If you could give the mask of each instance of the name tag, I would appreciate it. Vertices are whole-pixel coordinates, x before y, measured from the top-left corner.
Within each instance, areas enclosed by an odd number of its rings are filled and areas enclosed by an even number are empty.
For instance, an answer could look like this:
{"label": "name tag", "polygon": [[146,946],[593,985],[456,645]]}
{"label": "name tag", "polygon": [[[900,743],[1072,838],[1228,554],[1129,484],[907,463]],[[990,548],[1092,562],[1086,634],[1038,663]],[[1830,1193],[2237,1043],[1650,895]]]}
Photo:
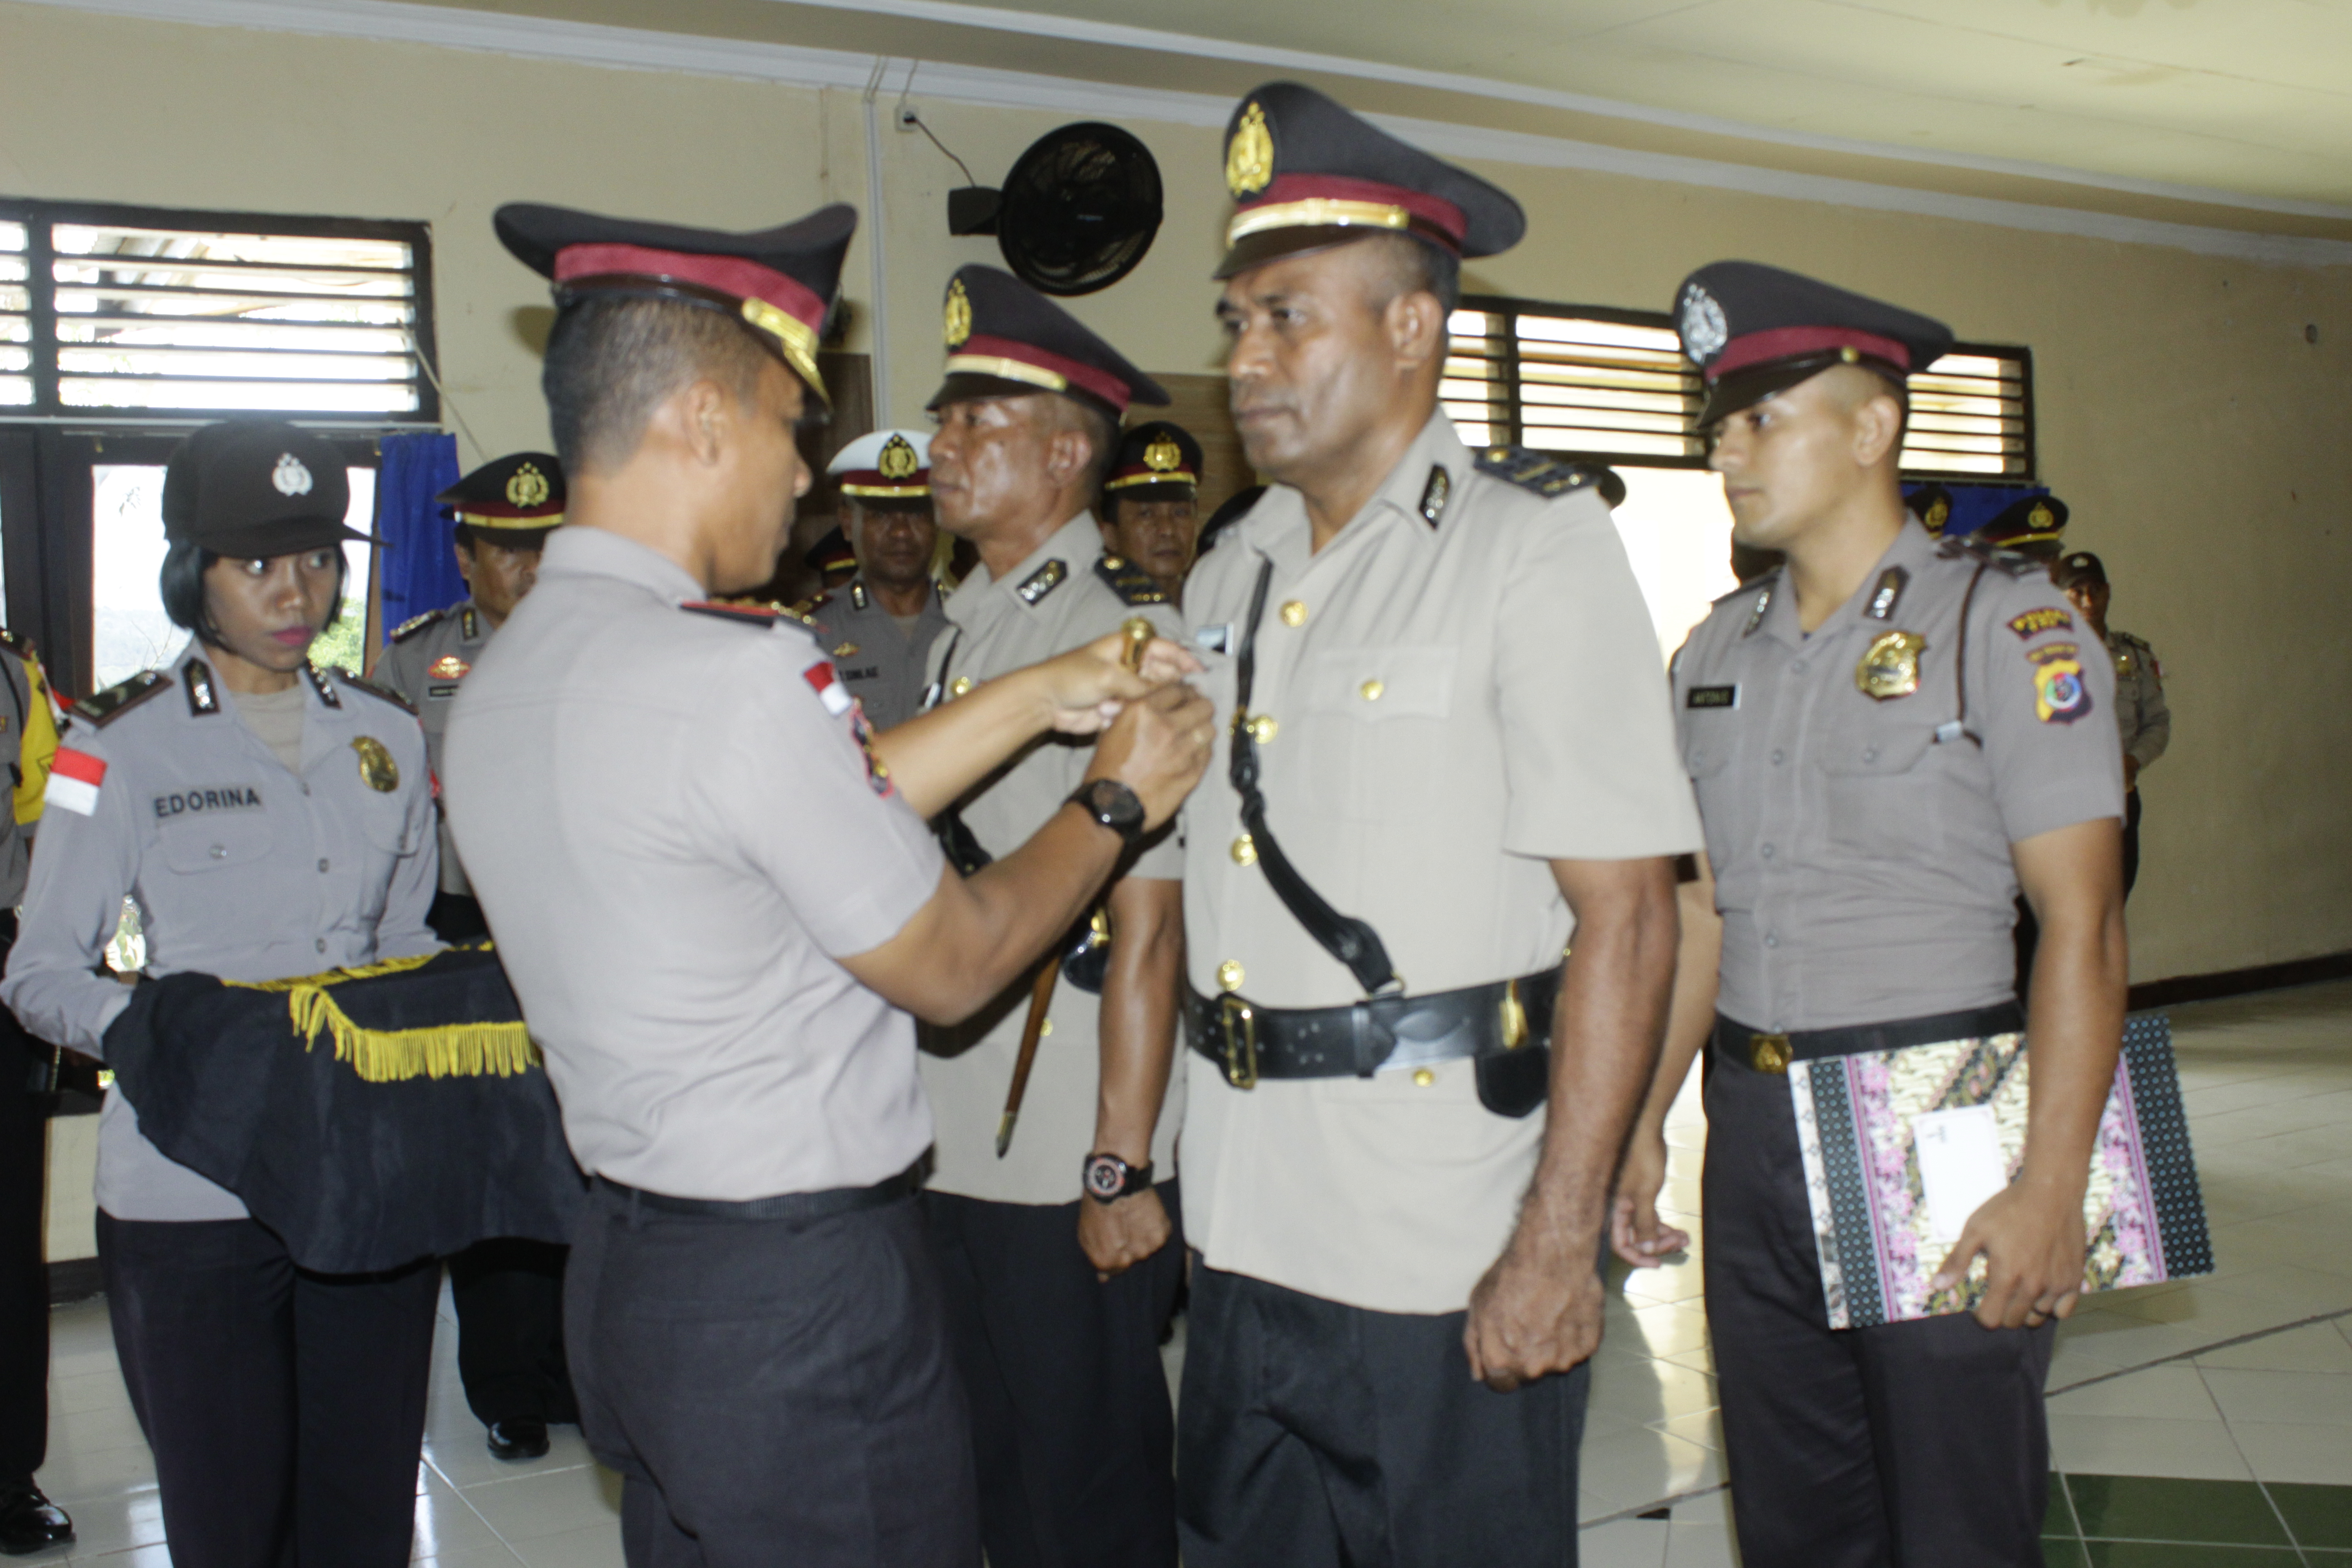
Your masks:
{"label": "name tag", "polygon": [[1738,707],[1739,686],[1736,683],[1731,685],[1696,686],[1689,689],[1686,694],[1685,709],[1735,709]]}
{"label": "name tag", "polygon": [[443,700],[455,699],[459,689],[459,686],[454,683],[430,685],[427,689],[428,700]]}
{"label": "name tag", "polygon": [[257,790],[243,786],[225,787],[173,792],[154,798],[152,804],[155,817],[163,819],[192,812],[202,813],[227,810],[262,810],[263,803]]}

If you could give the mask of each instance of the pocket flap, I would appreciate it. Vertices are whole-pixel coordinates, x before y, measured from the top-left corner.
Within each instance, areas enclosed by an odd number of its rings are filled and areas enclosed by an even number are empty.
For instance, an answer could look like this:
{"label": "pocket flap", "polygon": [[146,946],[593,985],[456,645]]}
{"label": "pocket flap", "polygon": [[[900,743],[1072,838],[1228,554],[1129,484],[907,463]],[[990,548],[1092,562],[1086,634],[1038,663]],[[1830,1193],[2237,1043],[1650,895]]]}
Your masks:
{"label": "pocket flap", "polygon": [[1819,763],[1824,773],[1840,775],[1873,776],[1906,773],[1916,765],[1935,740],[1933,729],[1924,724],[1873,729],[1837,736],[1822,748]]}
{"label": "pocket flap", "polygon": [[249,864],[268,855],[275,837],[268,817],[258,812],[243,812],[170,823],[158,830],[158,843],[166,865],[176,873],[190,874]]}
{"label": "pocket flap", "polygon": [[1449,714],[1458,650],[1447,646],[1407,646],[1328,649],[1311,656],[1302,669],[1298,690],[1303,709],[1319,714],[1345,715],[1368,722],[1406,718],[1442,719]]}

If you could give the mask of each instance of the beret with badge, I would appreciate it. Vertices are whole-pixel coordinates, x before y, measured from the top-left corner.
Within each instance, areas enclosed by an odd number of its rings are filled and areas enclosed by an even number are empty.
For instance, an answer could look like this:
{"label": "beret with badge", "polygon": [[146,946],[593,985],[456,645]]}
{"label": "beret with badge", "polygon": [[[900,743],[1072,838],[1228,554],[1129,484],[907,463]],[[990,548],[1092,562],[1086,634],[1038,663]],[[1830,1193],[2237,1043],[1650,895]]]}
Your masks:
{"label": "beret with badge", "polygon": [[1699,367],[1708,393],[1697,424],[1706,427],[1838,364],[1859,364],[1901,386],[1910,374],[1924,371],[1951,348],[1954,335],[1946,325],[1928,317],[1786,270],[1753,262],[1727,259],[1690,273],[1677,291],[1674,314],[1685,354]]}
{"label": "beret with badge", "polygon": [[1190,500],[1196,494],[1202,464],[1202,450],[1198,441],[1186,430],[1171,421],[1149,421],[1124,431],[1110,473],[1103,487],[1108,500],[1143,502]]}
{"label": "beret with badge", "polygon": [[528,550],[542,543],[548,531],[562,523],[566,502],[566,487],[560,460],[551,453],[523,452],[508,455],[477,468],[435,498],[449,518],[470,531],[488,534],[494,542]]}
{"label": "beret with badge", "polygon": [[1006,271],[979,264],[967,264],[952,274],[944,300],[945,380],[925,407],[933,411],[950,403],[1053,393],[1097,408],[1117,422],[1130,405],[1166,405],[1171,400],[1164,389],[1055,303]]}
{"label": "beret with badge", "polygon": [[202,426],[182,440],[168,458],[161,506],[166,538],[174,543],[193,543],[224,557],[264,559],[336,545],[347,539],[379,544],[384,541],[346,525],[351,495],[344,460],[327,441],[315,434],[278,421],[239,419]]}

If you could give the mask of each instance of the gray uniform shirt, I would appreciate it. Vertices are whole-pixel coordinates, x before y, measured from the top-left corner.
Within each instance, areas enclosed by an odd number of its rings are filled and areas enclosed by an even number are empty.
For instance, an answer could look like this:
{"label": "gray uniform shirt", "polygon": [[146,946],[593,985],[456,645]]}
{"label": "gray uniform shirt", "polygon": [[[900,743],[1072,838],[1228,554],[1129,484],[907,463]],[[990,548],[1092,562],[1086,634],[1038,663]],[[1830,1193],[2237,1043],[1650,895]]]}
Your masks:
{"label": "gray uniform shirt", "polygon": [[2110,630],[2105,640],[2113,661],[2116,683],[2116,710],[2123,753],[2134,758],[2143,771],[2168,750],[2171,718],[2163,688],[2160,663],[2148,643],[2128,632]]}
{"label": "gray uniform shirt", "polygon": [[869,766],[854,707],[822,649],[800,622],[759,612],[699,613],[679,607],[704,596],[689,573],[654,551],[601,529],[570,524],[549,539],[537,583],[463,687],[446,740],[451,825],[561,1102],[569,1143],[585,1171],[672,1196],[730,1200],[874,1184],[907,1169],[930,1141],[930,1121],[916,1078],[913,1023],[835,962],[888,942],[937,890],[943,859],[924,824]]}
{"label": "gray uniform shirt", "polygon": [[[151,976],[194,971],[237,982],[275,980],[432,952],[439,945],[426,925],[438,861],[423,735],[409,712],[341,678],[307,681],[299,771],[289,769],[236,715],[236,699],[192,650],[166,670],[157,689],[99,723],[74,718],[53,771],[21,927],[0,996],[36,1037],[102,1057],[104,1034],[131,994],[100,963],[128,895],[138,903]],[[120,1219],[180,1221],[240,1218],[247,1211],[232,1194],[162,1155],[138,1132],[136,1110],[118,1086],[102,1110],[96,1194],[100,1208]],[[390,756],[397,782],[362,765],[362,742]]]}
{"label": "gray uniform shirt", "polygon": [[938,637],[949,623],[938,588],[931,588],[911,634],[904,632],[860,576],[821,598],[810,607],[809,623],[832,658],[851,695],[860,700],[869,722],[877,731],[890,728],[917,714],[927,679],[928,657]]}
{"label": "gray uniform shirt", "polygon": [[[1696,786],[1724,926],[1718,1010],[1751,1027],[1780,1032],[1878,1023],[1993,1005],[2013,995],[2014,842],[2083,821],[2122,815],[2120,759],[2105,713],[2115,698],[2111,668],[2039,567],[2020,576],[1964,553],[1944,554],[1916,521],[1909,521],[1855,595],[1807,637],[1781,571],[1721,598],[1675,657],[1675,694],[1684,758]],[[1865,694],[1860,668],[1872,647],[1902,633],[1925,641],[1913,658],[1916,689],[1882,677],[1883,699]],[[1879,655],[1879,667],[1900,678],[1900,651]],[[1964,598],[1969,605],[1964,659],[1958,636]],[[1958,720],[1969,734],[1937,732]]]}
{"label": "gray uniform shirt", "polygon": [[[1047,1205],[1077,1201],[1083,1159],[1093,1151],[1099,1079],[1099,997],[1059,981],[1026,1091],[1013,1145],[1001,1162],[992,1146],[1027,1014],[1027,985],[1014,986],[980,1023],[954,1033],[951,1057],[926,1050],[920,1067],[938,1121],[935,1167],[928,1184],[941,1191],[1000,1202]],[[1173,605],[1131,605],[1097,568],[1104,556],[1099,529],[1089,512],[1080,512],[1000,581],[979,566],[945,603],[952,628],[933,644],[932,676],[950,693],[1056,655],[1117,630],[1127,619],[1141,616],[1171,637],[1182,631]],[[962,817],[982,847],[997,858],[1014,852],[1055,814],[1081,782],[1092,757],[1091,744],[1048,735],[962,803]],[[1175,1145],[1182,1119],[1184,1062],[1180,1049],[1153,1141],[1155,1177],[1174,1173]],[[1181,878],[1181,851],[1171,830],[1145,850],[1127,875],[1160,880]]]}
{"label": "gray uniform shirt", "polygon": [[[394,632],[393,640],[377,661],[373,678],[404,696],[417,710],[425,737],[431,765],[438,774],[448,719],[462,682],[495,631],[487,616],[468,600],[415,619]],[[471,890],[448,832],[445,816],[440,827],[440,889],[450,894],[467,895]]]}

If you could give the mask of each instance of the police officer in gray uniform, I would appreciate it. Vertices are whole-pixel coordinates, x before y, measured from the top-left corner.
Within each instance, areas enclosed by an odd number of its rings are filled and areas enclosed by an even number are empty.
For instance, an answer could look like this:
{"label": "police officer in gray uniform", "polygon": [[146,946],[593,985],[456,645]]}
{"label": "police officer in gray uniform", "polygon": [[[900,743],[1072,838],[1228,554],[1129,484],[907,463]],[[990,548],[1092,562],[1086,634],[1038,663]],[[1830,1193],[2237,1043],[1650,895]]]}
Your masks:
{"label": "police officer in gray uniform", "polygon": [[[178,660],[81,701],[49,777],[39,852],[0,998],[35,1035],[103,1058],[108,1030],[131,997],[100,962],[128,896],[138,902],[152,977],[194,971],[231,981],[272,981],[436,951],[426,919],[438,869],[430,773],[415,714],[393,693],[307,662],[311,642],[339,612],[343,579],[348,491],[342,458],[319,437],[271,421],[239,421],[202,427],[172,454],[161,505],[169,546],[160,577],[164,609],[195,638]],[[99,1134],[98,1237],[113,1335],[132,1405],[153,1453],[173,1561],[188,1568],[238,1568],[280,1561],[397,1567],[409,1558],[439,1268],[432,1259],[386,1275],[331,1278],[297,1270],[278,1237],[250,1218],[236,1195],[163,1156],[141,1135],[138,1110],[118,1089],[107,1097]]]}
{"label": "police officer in gray uniform", "polygon": [[[1181,1279],[1182,1253],[1173,1164],[1182,1075],[1174,1071],[1175,997],[1181,936],[1181,849],[1170,834],[1123,868],[1104,910],[1108,951],[1026,976],[964,1030],[927,1040],[921,1073],[939,1125],[925,1204],[940,1252],[950,1314],[971,1405],[984,1541],[990,1561],[1005,1568],[1173,1568],[1172,1415],[1157,1348]],[[1181,626],[1166,590],[1137,564],[1107,551],[1090,505],[1116,450],[1118,422],[1131,402],[1165,403],[1165,392],[1055,304],[1007,273],[977,265],[960,268],[946,289],[946,378],[929,404],[940,422],[929,453],[940,525],[976,546],[981,562],[947,601],[951,627],[937,643],[931,679],[950,703],[1008,672],[1112,633],[1134,618],[1173,636]],[[1050,819],[1092,764],[1087,747],[1047,741],[963,800],[948,827],[959,853],[1003,854]]]}
{"label": "police officer in gray uniform", "polygon": [[[566,1330],[590,1447],[624,1477],[623,1545],[633,1568],[690,1563],[967,1568],[979,1558],[969,1434],[912,1174],[932,1135],[907,1007],[944,1025],[983,1005],[1082,916],[1118,860],[1197,780],[1214,717],[1172,677],[1185,661],[1161,642],[1139,678],[1120,668],[1115,638],[990,683],[964,700],[875,736],[822,647],[796,619],[708,601],[769,580],[808,480],[793,437],[825,395],[815,355],[856,216],[834,205],[794,225],[742,236],[512,205],[497,215],[500,237],[558,289],[544,381],[572,499],[537,587],[468,680],[451,724],[446,785],[455,831],[559,1096],[570,1145],[596,1183],[568,1273]],[[948,867],[923,820],[1051,728],[1094,733],[1108,698],[1130,699],[1095,749],[1085,786],[1036,835],[967,881]]]}
{"label": "police officer in gray uniform", "polygon": [[2063,557],[2053,573],[2056,583],[2113,658],[2116,681],[2116,714],[2122,745],[2126,811],[2124,836],[2124,886],[2126,898],[2137,881],[2143,799],[2138,787],[2139,774],[2168,750],[2171,723],[2159,659],[2149,643],[2133,634],[2108,627],[2106,619],[2111,590],[2104,564],[2095,552],[2078,552]]}
{"label": "police officer in gray uniform", "polygon": [[[1676,656],[1674,689],[1683,751],[1706,832],[1706,855],[1682,898],[1684,944],[1665,1055],[1622,1175],[1614,1241],[1628,1262],[1649,1265],[1687,1239],[1657,1222],[1664,1111],[1707,1043],[1705,1285],[1737,1529],[1748,1568],[1920,1568],[2037,1562],[2050,1458],[2042,1395],[2057,1318],[2070,1311],[2084,1279],[2088,1160],[2121,1041],[2126,969],[2117,827],[2122,801],[2106,660],[2090,656],[2041,561],[1928,534],[1905,510],[1896,480],[1909,376],[1949,348],[1951,332],[1928,318],[1766,266],[1722,261],[1692,274],[1676,300],[1680,336],[1710,389],[1703,418],[1739,541],[1786,552],[1786,565],[1722,598]],[[1990,1279],[1976,1312],[1832,1330],[1789,1077],[1790,1062],[2011,1033],[2030,1022],[2032,1107],[2021,1173],[1969,1216],[1935,1277],[1948,1282],[1985,1254]],[[2026,1017],[2012,992],[2011,905],[2021,888],[2042,922],[2041,970]]]}
{"label": "police officer in gray uniform", "polygon": [[818,595],[803,607],[809,623],[835,662],[841,679],[876,729],[889,729],[919,711],[930,647],[948,623],[934,570],[938,529],[931,511],[928,431],[893,429],[872,432],[843,447],[827,467],[837,487],[843,532],[857,561],[857,572],[848,582]]}

